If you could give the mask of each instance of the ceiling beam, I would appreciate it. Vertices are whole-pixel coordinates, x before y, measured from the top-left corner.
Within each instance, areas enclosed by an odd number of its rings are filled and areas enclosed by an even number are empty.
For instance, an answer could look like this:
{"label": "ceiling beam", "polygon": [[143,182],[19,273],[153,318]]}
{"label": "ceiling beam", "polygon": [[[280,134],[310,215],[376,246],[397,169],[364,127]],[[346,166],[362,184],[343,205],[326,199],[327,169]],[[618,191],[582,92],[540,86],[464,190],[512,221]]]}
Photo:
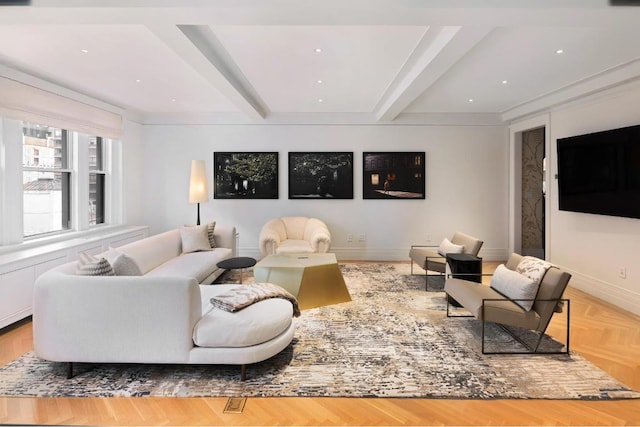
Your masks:
{"label": "ceiling beam", "polygon": [[492,28],[482,27],[462,27],[447,26],[443,27],[430,27],[416,47],[402,69],[387,89],[374,110],[377,121],[392,121],[403,111],[419,96],[431,86],[448,70],[465,55],[492,30]]}
{"label": "ceiling beam", "polygon": [[150,24],[146,27],[170,48],[197,72],[201,75],[230,101],[251,118],[256,119],[264,119],[268,112],[262,101],[208,26],[180,26],[161,24]]}

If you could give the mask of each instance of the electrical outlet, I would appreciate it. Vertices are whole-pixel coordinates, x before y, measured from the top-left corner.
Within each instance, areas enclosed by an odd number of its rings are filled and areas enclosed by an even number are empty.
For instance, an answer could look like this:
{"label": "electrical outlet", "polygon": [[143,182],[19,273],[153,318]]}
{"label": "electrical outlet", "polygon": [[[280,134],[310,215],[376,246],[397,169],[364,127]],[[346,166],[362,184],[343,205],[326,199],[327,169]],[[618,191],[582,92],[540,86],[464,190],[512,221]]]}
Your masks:
{"label": "electrical outlet", "polygon": [[426,242],[432,242],[433,238],[432,234],[426,234]]}
{"label": "electrical outlet", "polygon": [[626,279],[626,268],[624,267],[619,267],[618,269],[618,273],[620,278]]}
{"label": "electrical outlet", "polygon": [[348,234],[347,237],[347,242],[353,242],[353,236],[352,234]]}
{"label": "electrical outlet", "polygon": [[360,234],[359,237],[359,241],[363,242],[366,241],[366,234]]}

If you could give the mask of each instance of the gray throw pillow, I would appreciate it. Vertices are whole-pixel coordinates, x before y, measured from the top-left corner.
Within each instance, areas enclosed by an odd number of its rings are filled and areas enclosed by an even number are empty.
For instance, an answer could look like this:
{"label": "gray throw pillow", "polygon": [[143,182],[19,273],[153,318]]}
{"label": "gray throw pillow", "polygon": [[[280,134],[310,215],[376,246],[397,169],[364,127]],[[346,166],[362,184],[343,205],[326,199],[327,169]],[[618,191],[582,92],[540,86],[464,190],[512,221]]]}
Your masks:
{"label": "gray throw pillow", "polygon": [[128,254],[121,253],[113,260],[112,265],[114,271],[116,276],[142,276],[142,272],[137,264],[134,259],[127,255]]}

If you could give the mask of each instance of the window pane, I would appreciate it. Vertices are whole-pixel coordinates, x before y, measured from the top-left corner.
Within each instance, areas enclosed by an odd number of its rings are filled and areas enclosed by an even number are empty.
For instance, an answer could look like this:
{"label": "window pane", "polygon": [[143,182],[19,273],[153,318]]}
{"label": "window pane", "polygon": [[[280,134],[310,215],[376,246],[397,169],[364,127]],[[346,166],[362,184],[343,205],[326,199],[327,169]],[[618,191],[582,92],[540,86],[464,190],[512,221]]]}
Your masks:
{"label": "window pane", "polygon": [[105,174],[96,174],[92,173],[88,175],[90,179],[89,200],[89,225],[103,224],[105,222],[104,213],[104,192]]}
{"label": "window pane", "polygon": [[103,170],[103,148],[102,137],[89,137],[89,157],[88,161],[90,170]]}
{"label": "window pane", "polygon": [[69,229],[69,202],[70,174],[65,172],[53,172],[23,171],[23,199],[24,233],[25,237],[64,230]]}
{"label": "window pane", "polygon": [[25,237],[64,230],[69,228],[70,210],[69,200],[70,188],[70,172],[56,172],[60,169],[66,169],[68,161],[67,131],[62,129],[44,125],[23,122],[23,166],[27,168],[37,168],[43,170],[39,171],[27,170],[23,171],[23,218],[24,228],[23,233]]}
{"label": "window pane", "polygon": [[67,169],[67,134],[66,130],[43,125],[28,123],[23,123],[23,166],[28,167],[57,168]]}

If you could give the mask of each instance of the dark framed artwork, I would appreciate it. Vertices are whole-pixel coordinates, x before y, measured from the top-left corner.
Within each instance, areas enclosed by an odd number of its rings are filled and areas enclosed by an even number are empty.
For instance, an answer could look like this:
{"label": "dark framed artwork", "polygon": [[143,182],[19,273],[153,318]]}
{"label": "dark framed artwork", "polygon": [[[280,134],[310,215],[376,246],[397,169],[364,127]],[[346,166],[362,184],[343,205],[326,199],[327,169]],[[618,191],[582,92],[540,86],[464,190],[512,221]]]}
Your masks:
{"label": "dark framed artwork", "polygon": [[278,152],[214,152],[214,199],[278,199]]}
{"label": "dark framed artwork", "polygon": [[363,199],[425,199],[425,152],[363,152]]}
{"label": "dark framed artwork", "polygon": [[289,199],[353,199],[353,152],[289,152]]}

